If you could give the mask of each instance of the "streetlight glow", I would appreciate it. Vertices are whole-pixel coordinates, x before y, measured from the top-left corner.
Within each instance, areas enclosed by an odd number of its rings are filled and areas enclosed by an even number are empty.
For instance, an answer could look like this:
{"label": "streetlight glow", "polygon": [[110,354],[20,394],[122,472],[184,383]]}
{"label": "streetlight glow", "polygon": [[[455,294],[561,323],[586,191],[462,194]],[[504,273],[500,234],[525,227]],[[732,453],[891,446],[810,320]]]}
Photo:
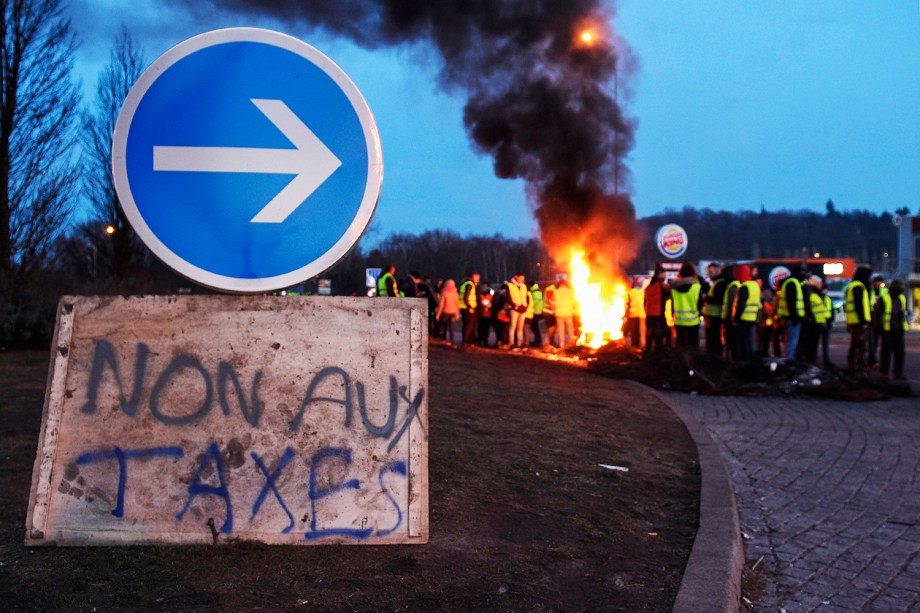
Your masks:
{"label": "streetlight glow", "polygon": [[105,231],[107,235],[112,235],[115,233],[116,229],[113,224],[107,224],[105,227]]}

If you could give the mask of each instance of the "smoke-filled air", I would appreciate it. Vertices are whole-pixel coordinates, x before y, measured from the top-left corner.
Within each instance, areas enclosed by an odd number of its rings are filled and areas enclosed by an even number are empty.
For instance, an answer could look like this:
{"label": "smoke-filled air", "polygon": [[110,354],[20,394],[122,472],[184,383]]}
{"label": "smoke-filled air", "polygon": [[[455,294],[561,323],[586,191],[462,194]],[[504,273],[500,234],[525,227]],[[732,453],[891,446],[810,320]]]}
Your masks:
{"label": "smoke-filled air", "polygon": [[615,274],[634,257],[638,235],[624,159],[633,146],[633,124],[619,105],[635,63],[626,44],[612,31],[613,3],[596,0],[339,0],[332,2],[301,0],[210,0],[214,8],[296,21],[348,38],[367,48],[414,43],[430,44],[442,57],[439,79],[442,88],[467,92],[463,116],[465,127],[476,149],[491,156],[497,177],[523,179],[544,243],[556,260],[567,261],[571,247],[582,248],[597,268]]}

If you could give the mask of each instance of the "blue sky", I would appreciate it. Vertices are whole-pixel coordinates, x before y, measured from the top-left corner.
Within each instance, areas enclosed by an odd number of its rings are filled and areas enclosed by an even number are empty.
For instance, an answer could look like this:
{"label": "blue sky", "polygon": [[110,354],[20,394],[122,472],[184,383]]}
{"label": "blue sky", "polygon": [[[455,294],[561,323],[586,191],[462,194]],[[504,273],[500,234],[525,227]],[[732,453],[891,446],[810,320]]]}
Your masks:
{"label": "blue sky", "polygon": [[[686,206],[719,210],[806,209],[821,211],[830,197],[841,210],[891,211],[903,206],[920,213],[920,6],[916,0],[801,0],[797,2],[772,0],[619,0],[614,24],[640,61],[625,108],[638,122],[636,146],[628,161],[633,177],[633,197],[639,217]],[[343,40],[284,24],[218,16],[200,23],[160,0],[71,0],[73,26],[81,41],[77,67],[89,99],[122,22],[144,51],[148,63],[180,41],[207,30],[232,26],[269,27],[306,40],[337,62],[360,88],[375,116],[384,148],[384,187],[371,231],[382,238],[389,233],[447,229],[466,235],[500,233],[510,237],[532,237],[536,227],[526,201],[523,182],[495,179],[490,159],[473,153],[462,125],[463,92],[441,93],[435,82],[437,62],[421,47],[365,51]]]}

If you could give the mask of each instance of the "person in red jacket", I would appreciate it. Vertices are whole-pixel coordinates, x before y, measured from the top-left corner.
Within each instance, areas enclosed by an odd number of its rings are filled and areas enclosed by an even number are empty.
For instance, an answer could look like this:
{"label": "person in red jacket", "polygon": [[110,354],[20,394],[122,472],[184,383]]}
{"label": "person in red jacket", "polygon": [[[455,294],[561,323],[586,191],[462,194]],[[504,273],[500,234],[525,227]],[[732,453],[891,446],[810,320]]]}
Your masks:
{"label": "person in red jacket", "polygon": [[650,354],[670,344],[671,332],[667,322],[666,315],[667,302],[670,297],[670,290],[665,281],[665,270],[660,266],[656,266],[651,282],[645,289],[644,304],[646,315],[646,341],[645,350],[646,354]]}

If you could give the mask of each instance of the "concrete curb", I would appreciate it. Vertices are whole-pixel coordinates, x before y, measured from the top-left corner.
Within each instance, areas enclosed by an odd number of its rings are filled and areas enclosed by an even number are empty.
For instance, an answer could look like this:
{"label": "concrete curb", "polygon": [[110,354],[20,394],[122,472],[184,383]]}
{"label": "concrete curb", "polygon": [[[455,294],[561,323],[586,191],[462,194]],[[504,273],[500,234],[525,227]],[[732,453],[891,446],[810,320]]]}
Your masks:
{"label": "concrete curb", "polygon": [[672,611],[676,613],[701,613],[705,612],[736,613],[741,607],[741,580],[744,558],[739,517],[733,489],[719,448],[703,425],[689,412],[654,389],[640,385],[670,407],[683,422],[697,447],[701,474],[700,514],[699,527]]}

